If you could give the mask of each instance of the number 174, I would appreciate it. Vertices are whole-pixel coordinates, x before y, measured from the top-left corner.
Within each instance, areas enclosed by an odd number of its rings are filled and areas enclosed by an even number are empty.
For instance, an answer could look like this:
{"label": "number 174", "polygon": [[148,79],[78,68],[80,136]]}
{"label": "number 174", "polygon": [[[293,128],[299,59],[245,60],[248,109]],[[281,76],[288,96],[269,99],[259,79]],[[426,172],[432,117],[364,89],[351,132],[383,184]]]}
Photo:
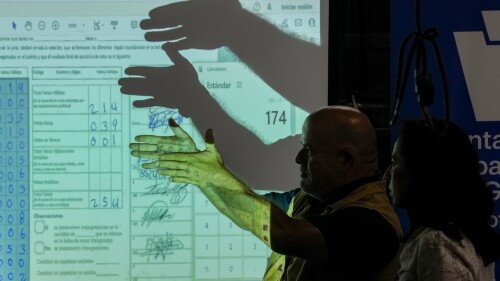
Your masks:
{"label": "number 174", "polygon": [[270,125],[276,125],[277,122],[281,122],[284,124],[286,124],[286,120],[287,121],[285,112],[284,110],[282,111],[268,111],[266,112],[267,120],[267,124]]}

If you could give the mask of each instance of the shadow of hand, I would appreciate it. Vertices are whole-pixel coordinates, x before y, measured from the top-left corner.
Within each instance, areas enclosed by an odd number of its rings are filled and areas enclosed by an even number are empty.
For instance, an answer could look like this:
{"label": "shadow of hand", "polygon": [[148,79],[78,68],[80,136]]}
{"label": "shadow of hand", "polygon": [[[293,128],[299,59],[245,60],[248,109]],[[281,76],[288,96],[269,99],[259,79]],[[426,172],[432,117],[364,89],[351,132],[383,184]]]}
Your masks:
{"label": "shadow of hand", "polygon": [[118,83],[121,87],[120,91],[124,94],[131,95],[147,96],[152,97],[147,99],[134,101],[133,105],[136,107],[147,107],[160,106],[182,110],[188,110],[192,115],[196,104],[208,102],[214,102],[207,90],[203,86],[198,79],[198,75],[192,64],[185,58],[181,55],[177,49],[167,43],[164,48],[168,56],[174,64],[166,67],[148,67],[144,66],[134,67],[130,67],[125,70],[125,74],[133,76],[119,79]]}
{"label": "shadow of hand", "polygon": [[169,44],[175,44],[176,48],[180,50],[192,48],[199,49],[213,49],[228,45],[229,40],[233,37],[235,31],[240,31],[234,26],[241,22],[237,19],[243,10],[238,0],[211,0],[209,1],[185,1],[173,3],[156,8],[150,11],[149,18],[141,21],[141,28],[146,30],[155,29],[162,29],[164,30],[146,32],[145,36],[146,40],[158,42],[165,41],[176,41]]}

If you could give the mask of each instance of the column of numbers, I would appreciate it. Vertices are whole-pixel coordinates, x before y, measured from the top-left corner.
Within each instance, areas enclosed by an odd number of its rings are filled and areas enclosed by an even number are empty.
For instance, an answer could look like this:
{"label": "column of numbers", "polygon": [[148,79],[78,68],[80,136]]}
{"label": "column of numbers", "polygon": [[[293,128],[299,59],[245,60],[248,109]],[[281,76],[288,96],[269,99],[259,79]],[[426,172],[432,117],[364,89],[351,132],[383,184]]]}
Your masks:
{"label": "column of numbers", "polygon": [[90,208],[122,208],[122,187],[121,176],[122,158],[120,149],[122,126],[120,102],[112,98],[116,95],[111,94],[112,86],[89,86],[89,135],[90,193]]}
{"label": "column of numbers", "polygon": [[243,231],[229,219],[225,216],[220,215],[219,220],[220,260],[219,270],[221,279],[241,279],[243,276],[243,235],[242,237]]}
{"label": "column of numbers", "polygon": [[195,258],[195,280],[201,280],[205,279],[210,280],[219,280],[219,259],[220,241],[218,236],[219,232],[219,216],[217,210],[199,190],[194,191],[195,209],[194,215],[195,234],[194,232],[195,246],[194,250]]}
{"label": "column of numbers", "polygon": [[0,280],[27,280],[28,272],[28,199],[28,161],[29,157],[28,146],[28,79],[0,79],[0,225]]}
{"label": "column of numbers", "polygon": [[195,205],[194,219],[195,231],[195,245],[194,249],[195,261],[195,280],[261,280],[270,251],[265,244],[248,231],[244,231],[228,218],[220,213],[200,191],[196,190],[194,193]]}

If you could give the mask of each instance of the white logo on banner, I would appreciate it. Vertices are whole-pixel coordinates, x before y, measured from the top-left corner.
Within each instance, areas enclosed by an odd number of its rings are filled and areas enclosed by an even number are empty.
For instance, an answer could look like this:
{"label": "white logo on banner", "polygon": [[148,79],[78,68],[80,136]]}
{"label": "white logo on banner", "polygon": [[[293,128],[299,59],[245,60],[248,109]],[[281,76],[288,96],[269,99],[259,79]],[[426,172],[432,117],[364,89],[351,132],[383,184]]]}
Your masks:
{"label": "white logo on banner", "polygon": [[454,34],[467,86],[470,96],[475,116],[477,121],[500,121],[500,45],[487,45],[485,36],[491,41],[500,42],[500,11],[483,11],[482,14],[485,22],[487,34],[481,31],[465,32],[455,32]]}

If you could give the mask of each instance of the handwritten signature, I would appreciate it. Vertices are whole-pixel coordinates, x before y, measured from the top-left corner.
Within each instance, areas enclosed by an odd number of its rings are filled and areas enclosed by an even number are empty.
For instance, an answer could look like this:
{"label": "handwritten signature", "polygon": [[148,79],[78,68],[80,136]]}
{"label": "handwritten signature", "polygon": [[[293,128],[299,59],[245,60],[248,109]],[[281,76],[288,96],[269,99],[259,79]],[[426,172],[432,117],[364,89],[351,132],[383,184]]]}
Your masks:
{"label": "handwritten signature", "polygon": [[182,124],[184,118],[177,110],[162,108],[164,107],[152,107],[149,111],[149,127],[153,132],[156,128],[165,127],[166,127],[165,132],[166,132],[169,127],[168,124],[168,120],[171,116],[178,124]]}
{"label": "handwritten signature", "polygon": [[186,197],[188,192],[186,188],[188,184],[183,184],[173,183],[167,181],[163,183],[157,183],[153,185],[146,187],[148,191],[142,194],[143,196],[152,195],[158,195],[158,194],[166,196],[170,196],[170,204],[177,205],[184,201]]}
{"label": "handwritten signature", "polygon": [[174,238],[174,234],[168,232],[164,235],[159,235],[151,237],[146,240],[146,248],[144,252],[139,254],[142,256],[147,256],[148,263],[152,257],[156,261],[160,256],[164,262],[167,255],[173,254],[173,250],[183,249],[184,245],[180,240]]}
{"label": "handwritten signature", "polygon": [[141,226],[145,224],[149,227],[153,221],[160,221],[164,219],[170,219],[175,215],[169,212],[169,206],[166,202],[159,200],[151,204],[147,211],[143,214]]}

